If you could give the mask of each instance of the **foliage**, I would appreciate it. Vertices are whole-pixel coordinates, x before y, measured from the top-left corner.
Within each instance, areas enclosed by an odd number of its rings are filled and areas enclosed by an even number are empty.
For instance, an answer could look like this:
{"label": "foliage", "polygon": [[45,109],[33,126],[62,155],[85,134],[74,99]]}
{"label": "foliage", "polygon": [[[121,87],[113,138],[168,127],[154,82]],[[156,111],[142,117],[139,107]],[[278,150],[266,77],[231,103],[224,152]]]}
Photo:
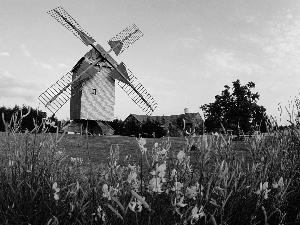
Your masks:
{"label": "foliage", "polygon": [[142,123],[141,128],[141,132],[143,137],[153,137],[160,138],[166,135],[166,132],[164,128],[163,128],[158,120],[153,121],[153,120],[148,119]]}
{"label": "foliage", "polygon": [[[4,106],[0,107],[0,116],[3,114],[5,122],[14,127],[15,126],[19,126],[19,129],[23,131],[27,129],[27,130],[31,130],[34,129],[34,125],[33,120],[40,124],[42,123],[42,119],[46,117],[46,113],[39,110],[28,107],[24,105],[20,107],[16,105],[12,108],[7,108]],[[2,118],[1,120],[0,118],[0,131],[5,131],[5,125]],[[17,124],[17,122],[19,122],[22,121],[21,123]]]}
{"label": "foliage", "polygon": [[245,85],[241,85],[240,81],[238,80],[231,83],[233,83],[232,91],[230,91],[230,87],[227,85],[224,86],[225,88],[220,95],[215,95],[215,102],[207,104],[202,105],[201,108],[204,112],[205,118],[205,126],[208,132],[213,131],[218,128],[221,128],[221,124],[227,129],[231,129],[237,132],[239,128],[245,133],[249,131],[253,131],[258,126],[261,132],[265,132],[266,130],[265,123],[267,118],[264,116],[266,109],[262,106],[260,106],[256,103],[259,99],[259,95],[257,92],[253,94],[252,90],[255,86],[254,82],[249,82]]}
{"label": "foliage", "polygon": [[125,134],[125,135],[129,136],[133,136],[131,135],[138,137],[141,132],[141,126],[139,122],[135,120],[127,120],[124,122]]}
{"label": "foliage", "polygon": [[124,127],[124,122],[120,119],[115,119],[111,122],[109,122],[109,125],[113,128],[115,132],[113,133],[116,135],[122,135],[126,133],[125,126]]}
{"label": "foliage", "polygon": [[145,148],[146,138],[137,139],[137,161],[132,161],[130,156],[121,159],[122,150],[117,144],[111,147],[106,164],[92,164],[89,159],[86,163],[80,158],[69,157],[59,146],[64,136],[54,135],[43,130],[42,135],[37,135],[37,122],[33,132],[18,133],[18,130],[8,130],[2,134],[0,145],[0,224],[45,224],[49,225],[60,224],[252,224],[294,224],[299,221],[300,213],[299,192],[300,176],[300,136],[297,130],[291,128],[284,132],[271,127],[269,134],[260,134],[256,132],[254,136],[245,139],[244,146],[250,153],[239,154],[233,150],[234,143],[231,135],[202,135],[196,138],[186,136],[186,143],[180,151],[174,153],[170,140],[165,138],[151,148]]}

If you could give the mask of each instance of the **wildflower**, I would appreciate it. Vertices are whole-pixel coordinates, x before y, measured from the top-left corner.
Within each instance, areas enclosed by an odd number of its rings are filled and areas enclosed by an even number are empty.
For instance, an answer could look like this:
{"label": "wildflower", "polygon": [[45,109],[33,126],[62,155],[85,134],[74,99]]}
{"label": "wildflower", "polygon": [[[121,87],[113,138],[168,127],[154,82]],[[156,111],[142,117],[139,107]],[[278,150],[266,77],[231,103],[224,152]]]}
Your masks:
{"label": "wildflower", "polygon": [[146,140],[145,139],[141,137],[142,138],[137,139],[139,147],[143,155],[147,150],[148,149],[143,146],[146,144]]}
{"label": "wildflower", "polygon": [[60,192],[60,188],[58,187],[57,182],[54,182],[52,188],[55,192],[54,194],[54,198],[55,200],[59,200],[59,196],[58,193]]}
{"label": "wildflower", "polygon": [[156,148],[158,147],[158,143],[156,142],[154,145],[155,149]]}
{"label": "wildflower", "polygon": [[[141,202],[135,198],[134,197],[134,201],[131,201],[128,206],[133,212],[141,212],[142,210],[142,202]],[[142,197],[143,200],[145,200],[145,197]]]}
{"label": "wildflower", "polygon": [[162,191],[162,182],[161,178],[157,177],[153,177],[149,182],[149,189],[154,192],[161,193]]}
{"label": "wildflower", "polygon": [[171,188],[171,190],[176,192],[176,193],[180,192],[181,188],[182,190],[183,184],[179,182],[175,182],[174,185],[175,186]]}
{"label": "wildflower", "polygon": [[176,177],[177,176],[177,172],[175,168],[171,171],[171,178]]}
{"label": "wildflower", "polygon": [[201,187],[200,187],[198,182],[197,181],[196,185],[189,187],[186,188],[186,196],[191,199],[191,198],[195,200],[198,193],[202,194],[200,195],[203,196],[203,192],[201,192],[205,189],[204,188],[201,184]]}
{"label": "wildflower", "polygon": [[110,193],[108,189],[108,185],[106,184],[105,183],[102,187],[103,196],[102,194],[102,196],[110,199]]}
{"label": "wildflower", "polygon": [[158,172],[160,177],[164,177],[166,168],[166,164],[164,163],[162,164],[161,165],[157,167],[157,172]]}
{"label": "wildflower", "polygon": [[185,157],[185,155],[184,151],[181,150],[177,155],[177,158],[180,163],[182,162]]}
{"label": "wildflower", "polygon": [[106,198],[108,198],[108,200],[111,200],[111,196],[112,196],[116,195],[118,190],[112,187],[111,185],[109,188],[107,184],[104,184],[102,187],[102,192],[103,192],[102,196]]}
{"label": "wildflower", "polygon": [[265,184],[260,183],[260,187],[255,193],[259,195],[262,194],[263,194],[265,200],[266,199],[268,198],[268,192],[270,192],[270,189],[268,189],[268,182],[263,183]]}
{"label": "wildflower", "polygon": [[276,184],[276,182],[272,184],[273,188],[278,188],[279,186],[281,190],[284,186],[283,178],[281,176],[279,180]]}
{"label": "wildflower", "polygon": [[77,165],[81,165],[83,161],[83,159],[78,157],[73,158],[72,156],[70,159],[70,161],[76,165],[79,164]]}
{"label": "wildflower", "polygon": [[162,157],[166,156],[167,152],[167,150],[165,149],[163,149],[159,152],[158,152],[161,156],[162,154]]}
{"label": "wildflower", "polygon": [[9,160],[8,164],[10,168],[11,167],[14,165],[14,161],[10,159]]}
{"label": "wildflower", "polygon": [[131,171],[128,176],[127,181],[128,183],[132,183],[131,182],[137,179],[137,173],[135,171]]}
{"label": "wildflower", "polygon": [[104,223],[105,221],[105,212],[102,210],[101,206],[98,206],[97,210],[97,214],[99,218],[101,218]]}
{"label": "wildflower", "polygon": [[199,207],[201,208],[199,210],[197,206],[195,206],[192,210],[191,220],[191,224],[193,224],[198,221],[198,219],[203,217],[204,215],[205,217],[205,214],[203,210],[203,206]]}
{"label": "wildflower", "polygon": [[144,146],[146,144],[146,140],[145,139],[141,137],[141,138],[138,139],[138,142],[139,146]]}
{"label": "wildflower", "polygon": [[175,206],[184,207],[188,204],[183,203],[184,199],[184,196],[180,197],[180,199],[178,203],[177,201],[177,196],[175,199]]}

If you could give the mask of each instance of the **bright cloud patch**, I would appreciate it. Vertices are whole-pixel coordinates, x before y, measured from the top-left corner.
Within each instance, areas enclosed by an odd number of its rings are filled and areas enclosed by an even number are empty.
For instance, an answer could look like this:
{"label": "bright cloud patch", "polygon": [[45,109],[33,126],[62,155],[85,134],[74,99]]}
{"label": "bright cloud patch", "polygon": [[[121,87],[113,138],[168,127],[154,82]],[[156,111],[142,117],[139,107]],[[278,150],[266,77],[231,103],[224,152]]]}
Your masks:
{"label": "bright cloud patch", "polygon": [[52,70],[53,68],[51,65],[37,61],[34,57],[33,62],[34,64],[40,66],[49,70]]}
{"label": "bright cloud patch", "polygon": [[58,67],[61,68],[69,68],[66,64],[62,63],[58,63]]}
{"label": "bright cloud patch", "polygon": [[30,57],[31,55],[31,54],[28,50],[24,44],[23,43],[20,47],[22,53],[23,51],[23,53],[26,57]]}
{"label": "bright cloud patch", "polygon": [[244,62],[238,58],[238,56],[233,52],[226,51],[218,49],[212,49],[211,51],[207,53],[204,57],[204,66],[206,69],[206,76],[217,75],[227,76],[238,75],[250,75],[259,74],[262,72],[262,68],[258,65],[254,63],[250,62]]}
{"label": "bright cloud patch", "polygon": [[40,88],[38,84],[29,81],[25,81],[18,79],[17,79],[6,71],[2,72],[0,72],[0,78],[1,82],[0,83],[0,96],[6,98],[8,97],[13,98],[15,97],[24,99],[28,101],[33,101],[35,100],[37,95],[40,91]]}
{"label": "bright cloud patch", "polygon": [[10,55],[9,52],[0,52],[0,56],[9,56]]}

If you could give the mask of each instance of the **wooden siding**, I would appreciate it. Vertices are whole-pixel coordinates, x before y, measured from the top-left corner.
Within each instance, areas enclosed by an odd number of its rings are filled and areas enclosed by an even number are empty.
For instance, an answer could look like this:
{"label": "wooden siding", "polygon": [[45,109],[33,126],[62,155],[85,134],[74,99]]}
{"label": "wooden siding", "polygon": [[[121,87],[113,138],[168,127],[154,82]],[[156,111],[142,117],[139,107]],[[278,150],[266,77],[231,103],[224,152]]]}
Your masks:
{"label": "wooden siding", "polygon": [[[115,93],[115,80],[109,76],[110,69],[106,68],[102,68],[92,79],[88,80],[82,90],[80,119],[93,120],[97,120],[112,121],[114,118]],[[96,89],[96,94],[95,92]]]}

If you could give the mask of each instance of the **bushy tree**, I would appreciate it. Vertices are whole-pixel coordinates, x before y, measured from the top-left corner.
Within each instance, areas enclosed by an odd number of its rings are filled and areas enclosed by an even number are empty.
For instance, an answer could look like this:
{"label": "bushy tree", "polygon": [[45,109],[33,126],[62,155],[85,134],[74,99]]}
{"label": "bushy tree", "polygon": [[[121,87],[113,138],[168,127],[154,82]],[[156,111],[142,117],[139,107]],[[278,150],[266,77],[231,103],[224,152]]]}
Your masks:
{"label": "bushy tree", "polygon": [[166,135],[166,130],[163,128],[158,120],[150,120],[149,118],[144,122],[142,123],[141,127],[141,131],[143,135],[149,137],[153,137],[153,135],[154,133],[156,138],[160,138]]}
{"label": "bushy tree", "polygon": [[124,135],[130,136],[133,135],[137,137],[139,137],[139,135],[141,132],[141,127],[140,123],[135,120],[126,120],[124,123],[124,127],[125,131]]}
{"label": "bushy tree", "polygon": [[111,122],[109,122],[109,124],[114,130],[114,134],[119,135],[121,135],[125,134],[125,126],[124,121],[123,121],[120,119],[115,119]]}
{"label": "bushy tree", "polygon": [[221,128],[221,124],[227,129],[232,129],[237,132],[239,130],[246,132],[256,129],[259,127],[261,132],[265,132],[266,128],[265,123],[266,119],[265,114],[266,109],[264,107],[257,104],[260,95],[257,92],[253,94],[252,89],[256,87],[254,82],[249,82],[245,85],[241,85],[240,80],[235,80],[237,81],[232,82],[233,86],[231,89],[228,85],[223,86],[226,88],[222,91],[221,95],[215,95],[215,102],[207,104],[202,105],[200,108],[204,111],[205,121],[205,126],[207,131],[213,131],[216,129]]}

